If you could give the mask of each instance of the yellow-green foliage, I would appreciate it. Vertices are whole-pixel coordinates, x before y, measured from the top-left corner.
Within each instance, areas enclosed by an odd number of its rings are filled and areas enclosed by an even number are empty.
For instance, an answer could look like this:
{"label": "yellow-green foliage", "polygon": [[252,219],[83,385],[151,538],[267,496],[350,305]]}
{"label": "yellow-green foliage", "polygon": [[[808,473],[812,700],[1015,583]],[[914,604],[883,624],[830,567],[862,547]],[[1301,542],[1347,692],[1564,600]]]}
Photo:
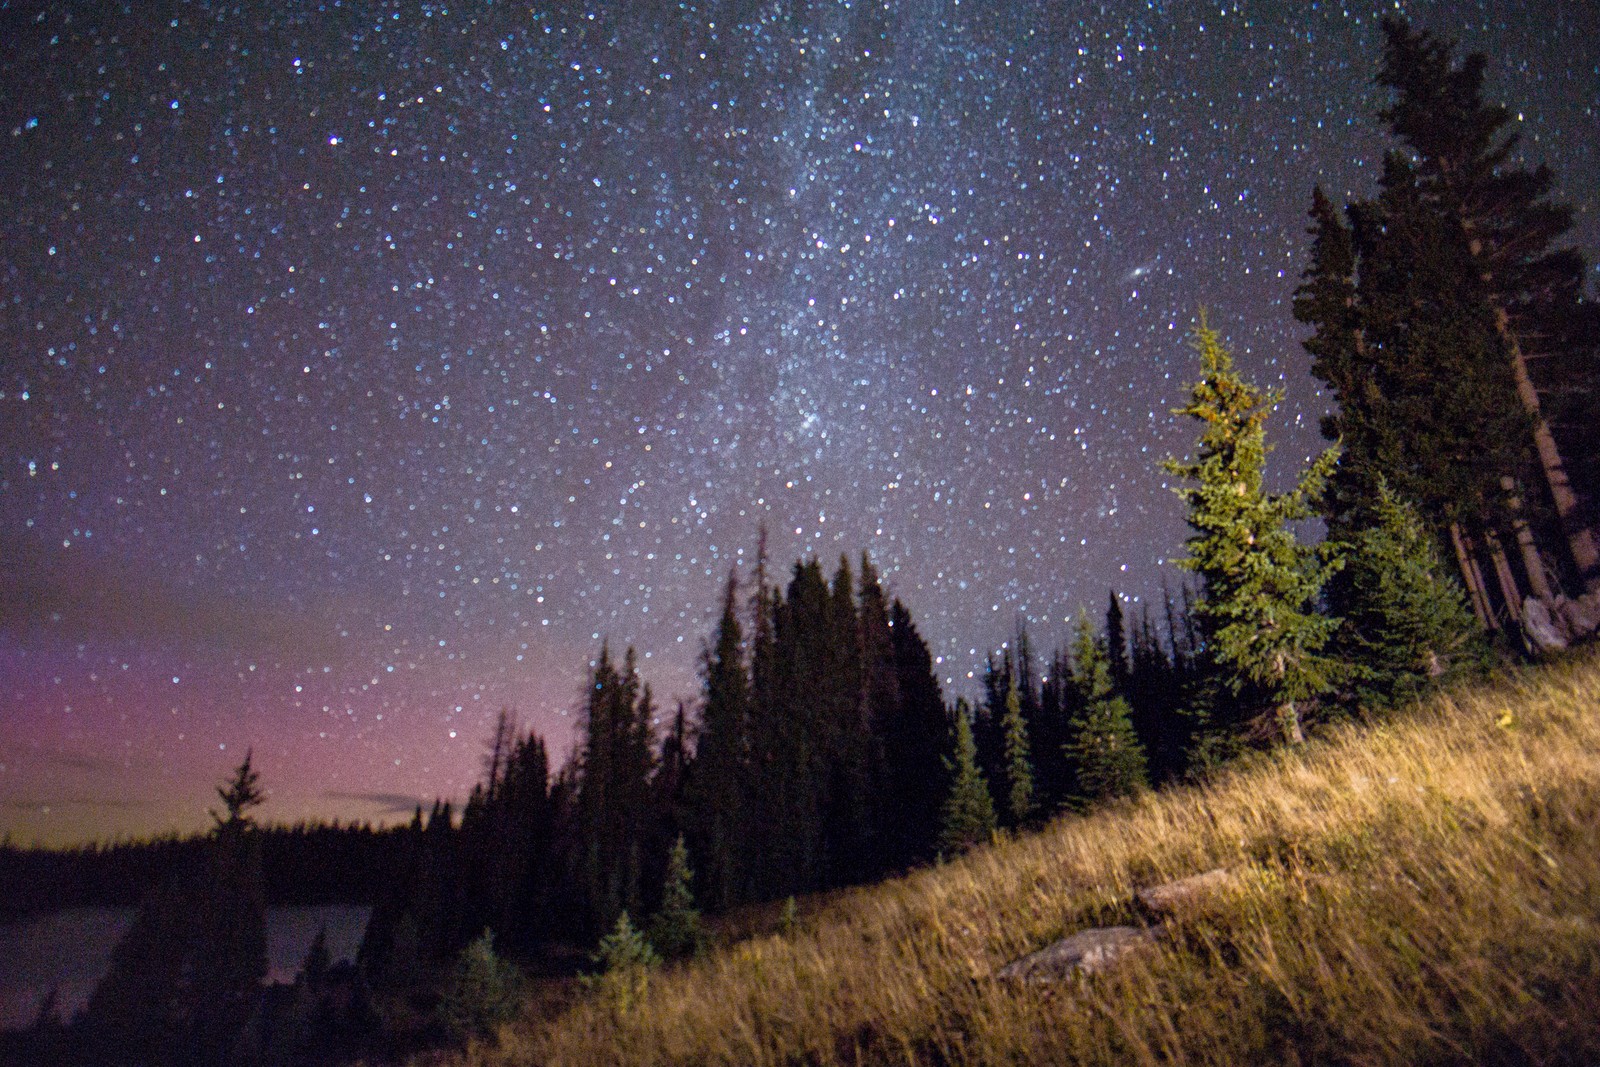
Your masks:
{"label": "yellow-green foliage", "polygon": [[[560,1014],[504,1031],[499,1051],[471,1050],[472,1062],[498,1064],[1208,1063],[1600,1063],[1600,724],[1600,660],[1591,658],[1434,701],[1382,725],[1341,729],[1301,750],[1280,752],[1198,787],[1137,797],[896,881],[822,901],[793,934],[746,939],[656,977],[638,1010],[625,1015],[583,998]],[[1222,866],[1242,875],[1216,905],[1166,927],[1155,947],[1102,974],[1041,987],[996,982],[991,975],[1006,962],[1084,926],[1140,920],[1129,899],[1136,888]]]}

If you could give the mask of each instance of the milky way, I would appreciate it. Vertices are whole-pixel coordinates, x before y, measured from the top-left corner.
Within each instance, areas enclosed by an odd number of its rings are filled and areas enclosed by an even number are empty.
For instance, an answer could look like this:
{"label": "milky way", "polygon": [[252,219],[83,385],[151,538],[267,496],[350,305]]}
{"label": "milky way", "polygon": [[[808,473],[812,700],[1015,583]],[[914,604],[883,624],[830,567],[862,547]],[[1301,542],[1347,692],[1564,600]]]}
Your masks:
{"label": "milky way", "polygon": [[[919,621],[951,693],[1025,620],[1040,648],[1054,645],[1079,607],[1158,595],[1186,531],[1157,463],[1193,436],[1170,415],[1193,369],[1184,335],[1204,304],[1249,374],[1287,394],[1273,426],[1281,472],[1319,448],[1317,395],[1287,306],[1304,263],[1304,214],[1315,181],[1339,199],[1368,195],[1381,154],[1376,9],[1307,4],[917,3],[716,4],[262,3],[0,4],[0,553],[0,825],[21,840],[66,840],[202,825],[211,785],[252,746],[278,817],[384,817],[472,782],[492,715],[506,705],[565,752],[584,671],[602,639],[635,646],[665,708],[696,693],[695,664],[731,567],[747,577],[763,523],[775,562],[867,551]],[[1554,165],[1590,259],[1600,247],[1600,18],[1576,5],[1410,5],[1418,23],[1491,52],[1490,88],[1521,119],[1526,157]]]}

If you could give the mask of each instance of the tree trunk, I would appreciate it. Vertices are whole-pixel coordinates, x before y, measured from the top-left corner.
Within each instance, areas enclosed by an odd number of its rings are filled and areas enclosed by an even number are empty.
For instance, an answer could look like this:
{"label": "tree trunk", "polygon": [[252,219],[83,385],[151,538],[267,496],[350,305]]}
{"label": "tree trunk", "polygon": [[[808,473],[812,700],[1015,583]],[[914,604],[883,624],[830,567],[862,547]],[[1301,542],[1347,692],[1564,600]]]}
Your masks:
{"label": "tree trunk", "polygon": [[1531,594],[1548,605],[1554,603],[1555,595],[1550,585],[1542,558],[1534,541],[1531,530],[1522,512],[1522,503],[1517,493],[1515,481],[1510,475],[1502,476],[1501,484],[1507,495],[1507,503],[1512,519],[1513,531],[1530,585]]}
{"label": "tree trunk", "polygon": [[1492,531],[1486,531],[1485,538],[1496,574],[1501,594],[1506,604],[1510,617],[1520,625],[1522,621],[1522,594],[1517,585],[1498,534]]}
{"label": "tree trunk", "polygon": [[1504,308],[1496,306],[1495,311],[1496,330],[1509,349],[1518,396],[1524,408],[1533,419],[1535,445],[1556,511],[1559,523],[1586,591],[1600,590],[1600,552],[1593,529],[1582,522],[1576,499],[1554,436],[1543,416],[1537,390],[1528,371],[1526,358],[1510,325],[1509,317]]}
{"label": "tree trunk", "polygon": [[1305,738],[1294,701],[1286,701],[1276,710],[1276,716],[1285,741],[1292,745],[1304,745]]}
{"label": "tree trunk", "polygon": [[1474,612],[1484,629],[1490,631],[1498,629],[1498,623],[1488,599],[1482,576],[1470,553],[1459,524],[1452,521],[1449,529],[1458,564]]}

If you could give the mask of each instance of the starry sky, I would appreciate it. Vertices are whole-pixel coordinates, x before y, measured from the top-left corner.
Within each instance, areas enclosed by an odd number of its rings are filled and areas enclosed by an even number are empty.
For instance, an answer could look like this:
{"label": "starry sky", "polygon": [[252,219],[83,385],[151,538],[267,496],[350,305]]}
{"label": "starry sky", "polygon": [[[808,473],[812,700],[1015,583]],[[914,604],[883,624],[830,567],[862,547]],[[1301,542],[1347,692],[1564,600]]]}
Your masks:
{"label": "starry sky", "polygon": [[[1184,335],[1203,304],[1251,377],[1286,392],[1272,432],[1281,476],[1317,448],[1318,396],[1290,312],[1313,182],[1340,199],[1369,195],[1385,142],[1375,125],[1378,8],[1353,4],[892,0],[647,3],[226,2],[0,3],[0,829],[20,843],[77,841],[204,826],[212,788],[250,747],[271,796],[264,817],[395,818],[420,800],[464,795],[501,706],[566,753],[586,667],[602,640],[633,646],[664,707],[697,693],[695,666],[731,566],[748,573],[762,523],[775,561],[867,551],[917,619],[953,695],[1023,620],[1047,650],[1081,605],[1101,612],[1112,585],[1131,599],[1158,597],[1186,530],[1157,462],[1194,437],[1170,415],[1194,369]],[[1405,5],[1417,23],[1491,52],[1490,91],[1520,119],[1526,157],[1553,165],[1591,262],[1600,250],[1600,17],[1590,5],[1485,1]]]}

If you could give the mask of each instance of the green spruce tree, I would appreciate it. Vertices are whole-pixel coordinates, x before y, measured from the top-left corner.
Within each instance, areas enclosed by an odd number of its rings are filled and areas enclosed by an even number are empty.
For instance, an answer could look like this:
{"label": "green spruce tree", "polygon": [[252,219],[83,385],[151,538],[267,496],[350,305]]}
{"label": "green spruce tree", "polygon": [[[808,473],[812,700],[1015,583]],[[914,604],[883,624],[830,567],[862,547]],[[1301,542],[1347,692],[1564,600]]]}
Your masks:
{"label": "green spruce tree", "polygon": [[1338,567],[1332,555],[1298,543],[1290,524],[1313,516],[1310,500],[1321,491],[1338,458],[1336,447],[1321,454],[1288,493],[1270,494],[1262,484],[1267,451],[1264,422],[1280,398],[1246,382],[1234,368],[1231,356],[1202,315],[1194,337],[1202,368],[1187,404],[1176,411],[1203,424],[1195,460],[1168,459],[1165,468],[1188,484],[1174,488],[1188,505],[1188,521],[1195,533],[1187,540],[1188,554],[1179,564],[1199,574],[1204,584],[1196,613],[1205,649],[1226,688],[1245,703],[1270,706],[1282,738],[1294,744],[1303,740],[1300,704],[1327,691],[1338,677],[1339,663],[1324,651],[1339,621],[1318,613],[1317,602],[1326,577]]}
{"label": "green spruce tree", "polygon": [[683,836],[679,835],[670,853],[660,909],[650,923],[649,942],[660,956],[670,959],[693,955],[700,947],[703,937],[699,911],[694,906],[692,886],[694,876],[689,864],[688,852]]}
{"label": "green spruce tree", "polygon": [[592,960],[600,969],[599,974],[586,977],[585,986],[596,991],[617,1015],[626,1015],[635,1010],[648,990],[651,971],[660,964],[660,959],[645,936],[633,926],[627,912],[623,911],[618,917],[612,931],[601,939]]}
{"label": "green spruce tree", "polygon": [[958,700],[953,713],[954,754],[944,762],[952,780],[950,792],[943,806],[939,850],[946,854],[958,854],[991,839],[996,827],[994,805],[987,783],[977,765],[977,750],[973,736],[969,710],[964,700]]}
{"label": "green spruce tree", "polygon": [[1071,683],[1076,690],[1076,712],[1071,721],[1065,749],[1077,787],[1079,803],[1091,803],[1117,796],[1132,795],[1147,785],[1146,756],[1132,724],[1130,708],[1125,698],[1114,690],[1112,661],[1103,642],[1095,636],[1089,616],[1085,612],[1079,616],[1073,648]]}
{"label": "green spruce tree", "polygon": [[1468,608],[1461,588],[1448,576],[1434,542],[1413,508],[1380,480],[1366,527],[1352,535],[1342,549],[1347,565],[1329,584],[1330,605],[1344,620],[1335,639],[1336,650],[1357,669],[1355,691],[1359,704],[1371,708],[1386,707],[1412,698],[1436,682],[1445,681],[1484,665],[1486,653],[1481,631]]}
{"label": "green spruce tree", "polygon": [[491,1038],[498,1027],[513,1020],[520,1010],[524,1001],[522,976],[518,968],[495,952],[492,932],[487,929],[460,952],[447,980],[436,1010],[436,1018],[453,1039],[463,1042],[470,1037]]}
{"label": "green spruce tree", "polygon": [[1011,825],[1020,826],[1030,818],[1035,810],[1033,772],[1029,749],[1028,726],[1022,712],[1018,681],[1014,678],[1007,690],[1002,724],[1007,784],[1007,815]]}

